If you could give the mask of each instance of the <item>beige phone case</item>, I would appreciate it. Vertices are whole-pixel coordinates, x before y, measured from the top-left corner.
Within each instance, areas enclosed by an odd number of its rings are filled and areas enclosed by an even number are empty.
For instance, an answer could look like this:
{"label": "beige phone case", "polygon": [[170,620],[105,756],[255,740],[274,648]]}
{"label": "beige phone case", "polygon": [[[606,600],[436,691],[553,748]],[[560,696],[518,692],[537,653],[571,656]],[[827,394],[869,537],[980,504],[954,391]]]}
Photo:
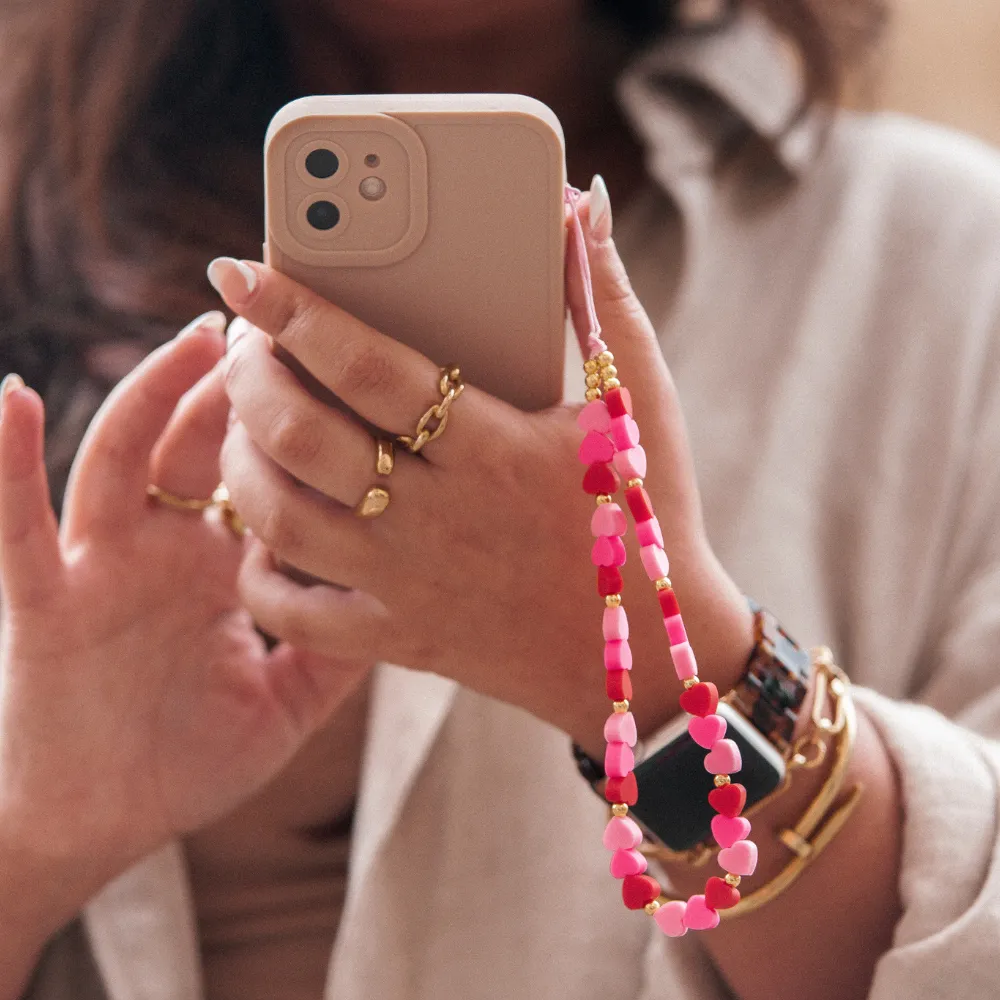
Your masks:
{"label": "beige phone case", "polygon": [[565,177],[563,135],[555,115],[542,103],[517,95],[377,95],[308,97],[285,106],[272,121],[266,137],[266,262],[383,332],[415,348],[439,365],[459,365],[465,380],[524,409],[541,409],[561,399],[565,345],[563,192]]}

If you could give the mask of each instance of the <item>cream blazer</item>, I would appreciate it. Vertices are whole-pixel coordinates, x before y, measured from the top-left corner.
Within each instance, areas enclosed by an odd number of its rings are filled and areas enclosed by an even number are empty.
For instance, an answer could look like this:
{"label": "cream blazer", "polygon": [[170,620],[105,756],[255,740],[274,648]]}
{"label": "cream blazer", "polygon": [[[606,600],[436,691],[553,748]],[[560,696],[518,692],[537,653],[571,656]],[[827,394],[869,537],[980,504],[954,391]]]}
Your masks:
{"label": "cream blazer", "polygon": [[[830,644],[857,683],[900,771],[905,803],[901,922],[872,984],[871,999],[996,998],[1000,979],[1000,873],[997,818],[1000,735],[1000,157],[957,134],[896,116],[842,116],[821,143],[814,121],[790,129],[800,89],[783,49],[761,19],[746,14],[716,36],[669,42],[644,56],[621,80],[620,99],[647,145],[650,192],[615,223],[624,257],[655,320],[687,414],[711,539],[724,565],[745,590],[774,610],[800,642]],[[572,766],[567,736],[514,708],[486,699],[439,677],[384,665],[376,673],[342,927],[330,958],[325,1000],[557,1000],[719,1000],[727,995],[694,934],[671,941],[648,918],[623,909],[600,841],[605,811]],[[102,890],[46,950],[29,991],[30,1000],[200,1000],[201,984],[194,914],[181,846],[175,842],[141,861]],[[742,136],[769,148],[749,170],[719,166],[720,152]],[[670,261],[681,262],[677,294],[665,292]],[[572,364],[572,392],[580,393],[579,368]]]}

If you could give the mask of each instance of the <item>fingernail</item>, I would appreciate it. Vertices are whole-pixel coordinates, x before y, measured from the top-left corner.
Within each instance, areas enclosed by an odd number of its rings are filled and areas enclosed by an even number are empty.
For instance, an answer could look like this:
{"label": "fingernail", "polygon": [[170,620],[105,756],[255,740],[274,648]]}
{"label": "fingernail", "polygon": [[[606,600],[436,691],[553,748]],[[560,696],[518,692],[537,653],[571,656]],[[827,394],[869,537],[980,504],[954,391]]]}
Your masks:
{"label": "fingernail", "polygon": [[606,240],[611,236],[613,221],[609,193],[605,182],[600,174],[595,174],[590,188],[589,215],[591,232],[600,243]]}
{"label": "fingernail", "polygon": [[192,335],[201,330],[210,330],[221,335],[225,329],[226,319],[225,315],[216,309],[205,313],[193,320],[178,333],[176,339],[184,338]]}
{"label": "fingernail", "polygon": [[227,353],[232,350],[237,341],[243,337],[250,329],[251,325],[246,319],[241,316],[237,316],[229,325],[227,332]]}
{"label": "fingernail", "polygon": [[228,257],[223,257],[212,260],[207,269],[207,278],[219,294],[230,303],[240,304],[248,300],[256,288],[258,277],[256,271],[247,263]]}
{"label": "fingernail", "polygon": [[21,376],[15,373],[9,373],[0,383],[0,418],[2,418],[3,409],[9,395],[14,392],[24,388],[25,384]]}

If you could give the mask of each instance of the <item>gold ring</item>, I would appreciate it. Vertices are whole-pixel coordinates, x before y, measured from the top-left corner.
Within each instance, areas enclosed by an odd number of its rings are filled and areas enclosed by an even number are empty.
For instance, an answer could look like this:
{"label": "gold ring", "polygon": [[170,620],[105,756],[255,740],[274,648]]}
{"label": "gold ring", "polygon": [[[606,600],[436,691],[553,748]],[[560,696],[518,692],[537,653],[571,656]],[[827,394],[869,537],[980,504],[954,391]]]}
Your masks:
{"label": "gold ring", "polygon": [[380,516],[388,508],[391,498],[389,492],[382,487],[374,486],[369,488],[354,510],[355,515],[360,518],[369,519]]}
{"label": "gold ring", "polygon": [[247,531],[246,525],[236,510],[232,502],[228,489],[223,482],[219,484],[212,496],[212,506],[218,509],[223,522],[237,538],[242,539]]}
{"label": "gold ring", "polygon": [[[427,410],[419,420],[414,437],[399,435],[396,440],[414,454],[418,454],[426,444],[434,440],[442,434],[447,424],[451,404],[461,395],[465,388],[459,368],[448,366],[440,369],[439,390],[443,398]],[[433,427],[427,428],[432,420],[438,421]]]}
{"label": "gold ring", "polygon": [[154,502],[166,507],[186,512],[203,513],[207,510],[214,508],[219,510],[222,521],[237,537],[242,538],[246,532],[246,526],[236,511],[225,485],[221,483],[209,499],[194,499],[178,497],[150,483],[147,487],[147,496]]}
{"label": "gold ring", "polygon": [[147,496],[156,503],[168,507],[179,510],[191,512],[203,512],[214,505],[214,496],[207,499],[194,499],[182,498],[167,492],[150,483],[147,487]]}
{"label": "gold ring", "polygon": [[380,476],[388,476],[392,473],[394,466],[394,446],[392,441],[384,438],[376,438],[377,450],[376,473]]}

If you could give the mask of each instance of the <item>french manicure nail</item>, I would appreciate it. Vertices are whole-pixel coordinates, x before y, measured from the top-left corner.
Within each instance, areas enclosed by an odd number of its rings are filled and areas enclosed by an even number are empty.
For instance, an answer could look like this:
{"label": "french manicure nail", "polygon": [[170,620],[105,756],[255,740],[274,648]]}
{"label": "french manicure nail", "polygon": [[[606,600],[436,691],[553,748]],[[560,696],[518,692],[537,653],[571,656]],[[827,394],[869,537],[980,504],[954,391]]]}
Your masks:
{"label": "french manicure nail", "polygon": [[0,383],[0,417],[2,417],[3,408],[9,395],[14,392],[24,388],[25,384],[21,376],[15,373],[9,373]]}
{"label": "french manicure nail", "polygon": [[216,309],[205,313],[193,320],[178,333],[176,340],[192,335],[201,330],[207,329],[220,334],[225,330],[226,318],[224,314]]}
{"label": "french manicure nail", "polygon": [[595,174],[590,188],[589,219],[591,231],[597,241],[602,242],[611,236],[613,221],[609,193],[605,182],[600,174]]}
{"label": "french manicure nail", "polygon": [[225,299],[232,303],[240,304],[248,300],[256,288],[258,278],[255,270],[246,263],[229,257],[215,258],[208,266],[207,271],[208,279],[217,292]]}
{"label": "french manicure nail", "polygon": [[237,341],[243,337],[249,330],[251,325],[243,316],[237,316],[229,325],[227,331],[227,353],[232,350]]}

